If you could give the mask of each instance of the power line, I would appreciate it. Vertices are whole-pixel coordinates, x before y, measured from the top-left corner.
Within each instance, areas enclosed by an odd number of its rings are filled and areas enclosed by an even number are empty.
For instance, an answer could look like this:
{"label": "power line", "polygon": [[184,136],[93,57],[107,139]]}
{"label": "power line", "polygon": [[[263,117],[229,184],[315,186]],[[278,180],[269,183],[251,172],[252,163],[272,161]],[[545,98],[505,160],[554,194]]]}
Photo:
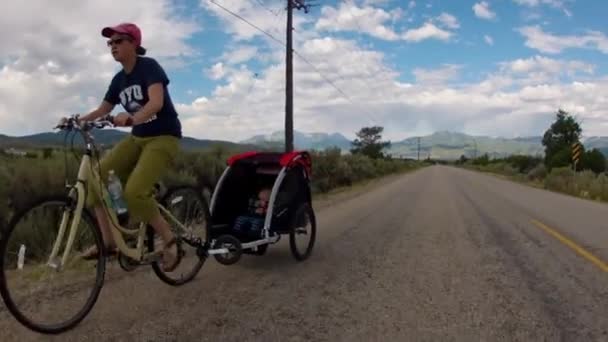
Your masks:
{"label": "power line", "polygon": [[278,16],[281,11],[281,9],[274,11],[267,6],[261,1],[263,0],[255,0],[258,4],[267,10],[275,16],[279,17]]}
{"label": "power line", "polygon": [[[275,41],[279,43],[285,48],[286,44],[275,37],[271,34],[264,30],[260,28],[246,19],[223,6],[217,3],[213,0],[208,0],[212,3],[216,5],[237,18],[245,22],[256,29],[265,34]],[[305,62],[309,65],[327,82],[331,85],[339,92],[354,104],[350,99],[347,94],[338,87],[330,80],[324,76],[316,66],[309,61],[303,56],[294,49],[293,52]]]}
{"label": "power line", "polygon": [[[284,16],[285,15],[287,11],[284,9],[279,7],[277,10],[272,10],[269,6],[265,5],[263,1],[261,0],[249,0],[253,2],[255,1],[258,5],[262,7],[275,16],[276,21],[279,22],[283,22],[284,20]],[[282,14],[283,14],[283,15],[279,15]]]}
{"label": "power line", "polygon": [[[303,56],[294,49],[292,49],[293,53],[295,54],[311,67],[329,84],[333,87],[347,100],[353,105],[357,106],[357,104],[342,90],[333,82],[323,75],[323,73],[313,64],[309,61]],[[286,47],[286,43],[278,39],[271,34],[252,23],[246,19],[223,6],[217,3],[213,0],[207,0],[214,4],[238,19],[243,21],[252,27],[263,33],[269,37],[276,42],[280,44],[284,47]],[[365,111],[365,113],[371,121],[375,122],[375,120]],[[339,74],[340,78],[342,78]]]}
{"label": "power line", "polygon": [[[362,111],[368,118],[371,121],[375,124],[377,123],[375,119],[373,119],[373,115],[365,110],[358,104],[353,101],[349,96],[330,80],[326,77],[321,72],[317,67],[296,51],[294,49],[294,53],[310,66],[328,83],[332,86],[347,100],[353,105],[358,107],[358,109]],[[343,79],[338,73],[338,77]]]}
{"label": "power line", "polygon": [[298,52],[294,50],[294,53],[310,66],[327,82],[331,85],[346,98],[352,103],[354,104],[350,99],[347,94],[338,87],[330,80],[323,75],[318,68],[299,53]]}
{"label": "power line", "polygon": [[228,13],[245,22],[259,31],[263,33],[275,41],[279,43],[284,46],[286,46],[284,42],[278,39],[271,34],[252,23],[246,19],[223,6],[217,3],[213,0],[208,1],[219,7]]}

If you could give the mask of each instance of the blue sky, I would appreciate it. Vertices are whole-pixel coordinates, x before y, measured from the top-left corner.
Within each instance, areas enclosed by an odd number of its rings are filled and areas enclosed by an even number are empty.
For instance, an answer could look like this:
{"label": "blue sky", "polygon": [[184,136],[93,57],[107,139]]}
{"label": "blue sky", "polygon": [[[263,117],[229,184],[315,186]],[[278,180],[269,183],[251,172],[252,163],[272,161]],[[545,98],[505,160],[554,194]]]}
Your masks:
{"label": "blue sky", "polygon": [[[445,64],[463,65],[463,73],[457,81],[467,82],[477,82],[496,69],[498,63],[539,55],[539,50],[524,45],[526,39],[517,29],[521,27],[538,25],[545,31],[554,35],[583,35],[586,31],[593,30],[606,33],[608,29],[606,18],[602,18],[601,13],[608,13],[608,3],[597,0],[575,1],[564,1],[563,9],[546,3],[535,6],[522,6],[511,0],[488,1],[491,10],[497,14],[494,20],[483,20],[476,16],[472,8],[476,1],[417,1],[412,13],[406,16],[413,21],[403,20],[392,25],[396,31],[403,31],[409,27],[422,25],[429,19],[447,12],[458,19],[459,27],[454,33],[454,38],[448,42],[430,39],[415,44],[389,41],[375,38],[361,32],[345,30],[331,35],[336,37],[356,40],[362,44],[384,53],[388,64],[400,73],[399,80],[403,82],[415,82],[415,77],[411,71],[416,68],[435,68]],[[200,79],[199,69],[210,67],[224,53],[227,41],[231,41],[232,35],[221,28],[224,23],[208,11],[200,11],[200,1],[187,1],[189,11],[198,12],[195,16],[204,28],[202,32],[196,34],[188,41],[194,46],[200,47],[204,55],[201,61],[192,61],[192,68],[176,71],[174,75],[182,96],[189,89],[196,89],[196,93],[203,95],[210,93],[218,83],[208,78]],[[608,74],[608,61],[606,54],[594,49],[581,49],[571,48],[557,54],[551,53],[546,56],[558,56],[565,59],[578,59],[595,64],[597,74]],[[263,0],[271,10],[281,14],[277,17],[267,11],[264,18],[255,17],[247,18],[254,23],[271,20],[284,22],[286,10],[276,1]],[[311,8],[310,13],[296,12],[295,16],[303,16],[313,20],[319,17],[323,6],[338,6],[342,4],[353,4],[352,1],[321,1],[322,6]],[[386,1],[377,7],[388,11],[400,8],[408,8],[402,4],[408,1]],[[252,69],[263,68],[265,65],[250,61]],[[274,44],[266,47],[278,51],[284,47]],[[264,39],[255,39],[250,43],[264,45]],[[483,39],[487,35],[494,41],[491,46]],[[565,15],[564,9],[568,10],[573,16]],[[527,18],[537,14],[539,18]],[[256,3],[256,0],[242,0]],[[279,39],[284,40],[284,36],[280,34]],[[314,26],[313,21],[307,28]]]}
{"label": "blue sky", "polygon": [[[608,12],[608,2],[597,0],[504,0],[464,1],[318,0],[309,13],[295,12],[295,49],[320,70],[322,75],[295,57],[295,129],[306,132],[339,132],[351,138],[359,127],[372,124],[383,125],[388,138],[395,140],[441,130],[452,130],[472,134],[513,137],[542,134],[560,106],[581,118],[585,135],[608,135],[608,25],[602,15]],[[170,91],[180,113],[186,136],[236,141],[282,129],[284,110],[284,47],[206,0],[111,1],[95,4],[60,1],[53,8],[41,0],[15,5],[0,15],[0,31],[18,34],[0,33],[0,42],[9,47],[0,53],[0,122],[5,133],[19,135],[44,131],[55,118],[67,112],[85,112],[98,103],[110,79],[120,66],[111,60],[99,34],[100,27],[122,21],[133,21],[141,27],[150,56],[158,59],[171,77]],[[284,41],[285,27],[285,0],[213,0]],[[6,119],[14,112],[22,113],[16,122]],[[34,13],[30,21],[20,20],[25,13]],[[45,6],[47,11],[31,11],[34,6]],[[91,51],[87,58],[73,51]],[[60,23],[72,22],[72,30]],[[324,80],[330,79],[339,90]],[[47,19],[55,11],[54,21]],[[72,32],[79,28],[79,37]]]}

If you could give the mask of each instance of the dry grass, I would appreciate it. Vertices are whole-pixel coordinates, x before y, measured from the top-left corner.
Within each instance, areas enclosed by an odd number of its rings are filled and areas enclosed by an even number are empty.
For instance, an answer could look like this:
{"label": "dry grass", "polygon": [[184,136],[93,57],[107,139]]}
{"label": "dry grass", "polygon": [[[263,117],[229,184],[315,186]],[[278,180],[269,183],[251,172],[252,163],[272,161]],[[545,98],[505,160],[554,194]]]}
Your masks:
{"label": "dry grass", "polygon": [[512,167],[503,163],[497,163],[486,166],[477,166],[467,165],[466,168],[486,173],[489,173],[499,177],[535,187],[582,198],[605,202],[608,202],[608,177],[603,173],[597,174],[588,170],[577,172],[575,173],[570,167],[554,168],[549,173],[541,163],[525,174],[519,173]]}
{"label": "dry grass", "polygon": [[[52,194],[62,194],[66,169],[63,153],[55,153],[53,157],[47,159],[39,158],[13,158],[5,157],[0,164],[0,222],[4,222],[17,210],[26,207],[38,198]],[[387,175],[415,169],[422,165],[416,162],[397,160],[375,160],[359,155],[342,156],[338,150],[329,150],[312,153],[313,171],[312,189],[316,196],[322,194],[339,191],[364,182]],[[226,158],[238,152],[219,147],[203,152],[181,152],[174,161],[173,167],[162,180],[165,186],[169,187],[179,184],[189,184],[197,186],[201,189],[212,189],[226,166]],[[18,233],[11,237],[11,248],[15,250],[22,241],[26,242],[31,252],[46,254],[47,250],[54,240],[56,231],[48,227],[49,219],[41,211],[37,216],[33,216],[18,229]],[[71,156],[67,169],[72,183],[78,166],[78,160]]]}

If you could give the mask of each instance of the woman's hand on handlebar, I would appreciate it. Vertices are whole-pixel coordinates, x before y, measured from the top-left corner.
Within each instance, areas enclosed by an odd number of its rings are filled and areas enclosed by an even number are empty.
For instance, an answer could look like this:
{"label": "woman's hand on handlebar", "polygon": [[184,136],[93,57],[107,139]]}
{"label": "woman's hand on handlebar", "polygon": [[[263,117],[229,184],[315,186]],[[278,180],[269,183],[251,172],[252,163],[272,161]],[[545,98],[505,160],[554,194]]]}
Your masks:
{"label": "woman's hand on handlebar", "polygon": [[68,118],[67,117],[64,117],[60,118],[60,119],[57,124],[54,128],[59,128],[63,126],[68,122]]}
{"label": "woman's hand on handlebar", "polygon": [[133,118],[131,114],[124,112],[122,112],[118,114],[113,118],[113,122],[114,126],[119,127],[128,127],[133,125]]}
{"label": "woman's hand on handlebar", "polygon": [[91,121],[86,119],[76,114],[69,117],[62,117],[54,128],[59,129],[72,129],[76,127],[87,129],[87,130],[94,127],[97,128],[102,128],[107,126],[112,125],[116,126],[115,119],[110,113],[96,120]]}
{"label": "woman's hand on handlebar", "polygon": [[61,117],[58,122],[56,126],[54,128],[58,129],[61,128],[65,128],[68,124],[69,122],[74,120],[78,121],[79,119],[78,115],[73,115],[69,117]]}

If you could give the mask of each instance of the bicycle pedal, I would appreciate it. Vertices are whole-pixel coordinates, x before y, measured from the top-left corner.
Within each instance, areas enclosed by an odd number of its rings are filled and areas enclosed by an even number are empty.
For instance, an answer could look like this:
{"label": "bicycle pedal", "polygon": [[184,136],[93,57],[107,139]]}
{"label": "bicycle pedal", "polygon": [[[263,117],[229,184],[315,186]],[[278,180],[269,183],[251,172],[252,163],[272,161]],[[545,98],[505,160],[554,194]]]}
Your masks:
{"label": "bicycle pedal", "polygon": [[53,269],[57,271],[60,271],[61,269],[61,263],[60,258],[56,258],[48,262],[47,265],[48,266]]}
{"label": "bicycle pedal", "polygon": [[145,256],[142,261],[142,263],[144,263],[148,264],[153,262],[157,262],[161,260],[162,258],[160,252],[154,252],[149,255]]}

